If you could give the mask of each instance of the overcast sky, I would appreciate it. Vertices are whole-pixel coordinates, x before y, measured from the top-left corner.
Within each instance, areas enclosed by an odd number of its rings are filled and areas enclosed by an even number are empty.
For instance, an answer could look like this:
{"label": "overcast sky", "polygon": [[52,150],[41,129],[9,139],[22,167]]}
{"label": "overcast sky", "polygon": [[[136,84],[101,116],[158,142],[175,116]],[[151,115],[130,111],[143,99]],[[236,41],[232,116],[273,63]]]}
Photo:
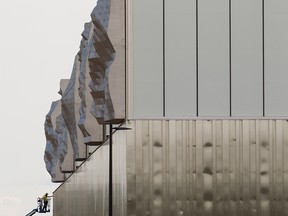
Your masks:
{"label": "overcast sky", "polygon": [[[47,191],[50,195],[59,185],[51,183],[51,179],[46,170],[43,158],[46,143],[44,129],[44,123],[45,117],[49,110],[52,101],[60,99],[58,92],[60,78],[70,78],[74,57],[78,51],[84,24],[90,21],[90,13],[96,4],[96,0],[51,0],[47,1],[39,0],[1,0],[0,11],[0,24],[1,28],[0,41],[0,94],[1,104],[0,108],[1,138],[1,152],[0,156],[1,166],[0,191],[0,216],[18,216],[25,215],[37,206],[36,199]],[[53,214],[44,214],[48,216]]]}

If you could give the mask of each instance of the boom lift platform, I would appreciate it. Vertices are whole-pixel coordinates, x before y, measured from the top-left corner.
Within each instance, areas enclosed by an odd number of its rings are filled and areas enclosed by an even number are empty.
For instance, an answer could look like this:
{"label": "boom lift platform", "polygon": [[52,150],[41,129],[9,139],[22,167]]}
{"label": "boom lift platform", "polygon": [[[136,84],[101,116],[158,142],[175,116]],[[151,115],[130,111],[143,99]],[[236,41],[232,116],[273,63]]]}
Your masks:
{"label": "boom lift platform", "polygon": [[51,197],[48,197],[48,201],[47,208],[46,212],[44,209],[43,211],[44,202],[42,198],[38,197],[37,200],[37,208],[33,209],[32,211],[25,215],[27,216],[31,216],[35,214],[36,213],[45,213],[50,212]]}

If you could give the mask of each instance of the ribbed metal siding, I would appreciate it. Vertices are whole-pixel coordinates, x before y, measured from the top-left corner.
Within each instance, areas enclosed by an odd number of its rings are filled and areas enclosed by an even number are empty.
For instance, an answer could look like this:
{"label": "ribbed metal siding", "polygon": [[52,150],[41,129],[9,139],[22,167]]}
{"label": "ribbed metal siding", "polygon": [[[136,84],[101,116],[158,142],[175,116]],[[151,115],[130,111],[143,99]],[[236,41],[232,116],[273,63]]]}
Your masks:
{"label": "ribbed metal siding", "polygon": [[[206,216],[230,215],[245,216],[251,215],[266,216],[283,216],[288,214],[288,121],[284,120],[132,120],[125,124],[133,130],[114,132],[113,140],[113,216],[138,216],[142,215],[165,216],[189,215]],[[108,215],[108,146],[104,145],[95,152],[74,174],[54,192],[54,216],[66,215],[73,216]]]}
{"label": "ribbed metal siding", "polygon": [[[69,177],[53,194],[54,197],[53,216],[90,216],[97,215],[101,216],[108,215],[108,170],[109,162],[108,145],[104,144]],[[119,132],[113,136],[113,202],[114,210],[113,215],[122,216],[126,216],[126,207],[124,204],[127,199],[126,194],[127,194],[126,183],[126,149],[124,143],[126,143],[123,132]]]}
{"label": "ribbed metal siding", "polygon": [[284,120],[191,120],[150,121],[130,121],[126,125],[134,129],[128,133],[127,142],[127,184],[128,198],[127,215],[222,215],[288,215],[288,166],[287,162],[288,152],[288,122]]}

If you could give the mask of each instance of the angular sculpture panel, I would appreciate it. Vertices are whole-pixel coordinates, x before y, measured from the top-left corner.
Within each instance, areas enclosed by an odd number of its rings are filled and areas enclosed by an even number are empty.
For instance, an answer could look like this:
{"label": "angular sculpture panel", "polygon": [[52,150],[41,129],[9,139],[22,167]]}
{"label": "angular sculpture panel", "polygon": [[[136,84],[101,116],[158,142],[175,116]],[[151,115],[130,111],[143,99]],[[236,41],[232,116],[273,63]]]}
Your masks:
{"label": "angular sculpture panel", "polygon": [[[93,47],[89,53],[89,63],[91,79],[90,85],[92,97],[93,97],[94,101],[93,105],[95,105],[91,111],[92,113],[100,124],[104,124],[106,120],[114,118],[114,109],[112,104],[110,95],[109,90],[108,78],[110,67],[115,58],[115,51],[112,45],[105,29],[96,16],[98,11],[96,6],[91,15],[92,21],[94,26],[92,38]],[[104,16],[104,18],[99,20],[107,20],[106,16],[109,17],[109,14],[100,14]],[[100,1],[100,3],[104,1]]]}
{"label": "angular sculpture panel", "polygon": [[50,174],[53,182],[59,182],[64,181],[64,175],[61,171],[61,166],[67,153],[67,129],[64,122],[61,112],[61,105],[60,101],[56,101],[52,103],[51,108],[49,112],[46,116],[45,126],[45,130],[46,140],[47,140],[44,159],[46,164],[46,169]]}
{"label": "angular sculpture panel", "polygon": [[79,76],[80,70],[80,63],[78,57],[79,56],[76,56],[74,61],[74,65],[70,80],[69,81],[68,85],[61,99],[62,105],[62,114],[66,125],[69,132],[71,142],[73,147],[74,153],[74,160],[81,160],[85,159],[87,155],[86,148],[86,147],[83,142],[82,136],[80,135],[81,131],[77,125],[77,119],[79,119],[80,98],[77,91],[78,91],[78,86],[77,77]]}
{"label": "angular sculpture panel", "polygon": [[[67,152],[65,156],[62,164],[61,165],[61,172],[66,173],[72,173],[75,169],[74,156],[74,152],[70,137],[68,130],[67,131],[67,138],[66,140]],[[62,96],[64,92],[68,85],[69,81],[68,79],[62,79],[60,82],[60,90],[58,93]],[[66,125],[64,119],[63,120],[63,121],[66,127]],[[67,127],[66,128],[67,130]]]}
{"label": "angular sculpture panel", "polygon": [[[85,23],[79,50],[74,60],[74,64],[71,76],[69,80],[61,80],[62,86],[60,90],[61,100],[57,101],[57,109],[61,108],[57,116],[51,116],[55,109],[55,106],[49,113],[45,123],[46,143],[45,160],[47,169],[53,178],[60,174],[73,172],[76,168],[75,161],[81,161],[87,159],[89,147],[86,145],[98,145],[103,142],[105,133],[105,124],[114,123],[121,123],[125,118],[126,113],[125,102],[125,29],[124,27],[125,19],[123,11],[124,5],[124,1],[109,0],[98,0],[96,7],[92,10],[90,22]],[[55,123],[50,123],[52,118]],[[113,11],[112,16],[109,11]],[[65,149],[62,147],[65,143]]]}
{"label": "angular sculpture panel", "polygon": [[90,74],[90,70],[88,61],[88,57],[90,50],[93,46],[91,39],[92,35],[91,33],[93,29],[92,23],[85,23],[85,28],[82,34],[82,38],[80,46],[80,50],[78,54],[80,63],[80,72],[78,80],[79,80],[79,85],[78,92],[81,99],[80,107],[79,112],[80,118],[78,122],[78,125],[81,131],[84,138],[84,143],[90,145],[95,145],[99,144],[103,142],[103,126],[99,124],[93,116],[90,111],[93,101],[92,95],[90,93],[89,83],[91,82]]}
{"label": "angular sculpture panel", "polygon": [[[91,93],[94,99],[94,105],[91,110],[92,114],[97,118],[98,122],[102,124],[107,123],[121,123],[125,118],[126,113],[125,110],[125,55],[124,24],[125,22],[123,13],[115,12],[116,11],[121,11],[121,8],[124,8],[124,1],[108,0],[99,0],[95,8],[91,14],[92,22],[94,26],[93,37],[93,44],[94,46],[91,50],[89,56],[89,60],[92,82],[90,83]],[[110,11],[114,11],[116,15],[111,14],[110,18]],[[113,41],[110,40],[110,35],[112,35]]]}

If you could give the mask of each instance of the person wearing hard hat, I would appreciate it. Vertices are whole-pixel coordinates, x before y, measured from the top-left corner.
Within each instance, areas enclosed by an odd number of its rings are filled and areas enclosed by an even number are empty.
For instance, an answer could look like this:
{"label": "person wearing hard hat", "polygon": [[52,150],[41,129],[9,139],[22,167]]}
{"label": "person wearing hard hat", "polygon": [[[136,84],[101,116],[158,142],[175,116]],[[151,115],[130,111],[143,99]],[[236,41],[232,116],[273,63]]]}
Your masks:
{"label": "person wearing hard hat", "polygon": [[48,199],[48,192],[47,194],[46,192],[42,198],[44,204],[42,210],[42,212],[46,212],[47,211]]}

